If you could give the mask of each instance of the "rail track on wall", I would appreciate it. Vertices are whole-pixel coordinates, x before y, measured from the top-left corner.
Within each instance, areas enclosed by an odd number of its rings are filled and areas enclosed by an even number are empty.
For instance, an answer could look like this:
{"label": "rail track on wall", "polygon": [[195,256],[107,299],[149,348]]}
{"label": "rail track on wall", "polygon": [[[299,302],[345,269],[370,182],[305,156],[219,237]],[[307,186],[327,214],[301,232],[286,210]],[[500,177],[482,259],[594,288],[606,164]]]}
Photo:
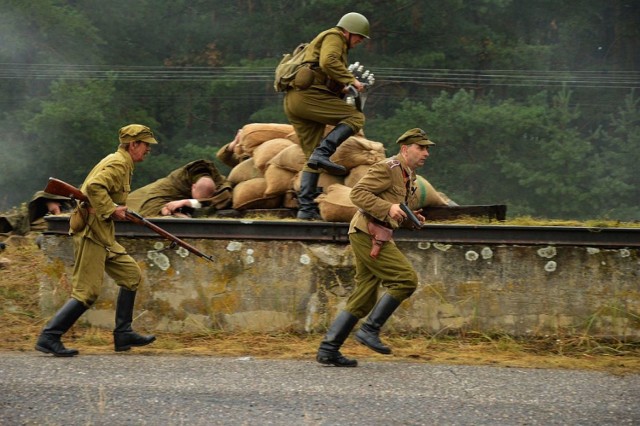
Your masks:
{"label": "rail track on wall", "polygon": [[[429,223],[419,230],[401,229],[394,232],[394,239],[399,242],[425,242],[449,244],[539,245],[589,246],[608,248],[631,248],[640,247],[640,228],[609,228],[554,226],[534,226],[445,224]],[[176,218],[151,218],[151,222],[181,238],[229,240],[264,240],[271,241],[284,240],[344,243],[348,242],[348,223],[314,221],[233,219],[199,218],[184,219]],[[129,222],[117,222],[116,233],[119,237],[143,238],[148,237],[162,238],[149,229]],[[67,235],[69,227],[67,216],[47,216],[48,229],[45,234]]]}

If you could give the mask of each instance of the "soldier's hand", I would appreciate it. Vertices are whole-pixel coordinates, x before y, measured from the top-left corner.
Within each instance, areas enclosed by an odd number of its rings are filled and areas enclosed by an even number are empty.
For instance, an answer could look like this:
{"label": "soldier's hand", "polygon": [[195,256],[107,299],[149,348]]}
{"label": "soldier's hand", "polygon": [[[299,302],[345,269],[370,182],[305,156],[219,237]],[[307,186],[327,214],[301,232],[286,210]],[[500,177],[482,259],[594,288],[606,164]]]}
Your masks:
{"label": "soldier's hand", "polygon": [[61,214],[61,207],[59,202],[55,201],[49,201],[46,203],[47,207],[48,213],[53,215],[57,215]]}
{"label": "soldier's hand", "polygon": [[357,80],[355,80],[355,81],[352,85],[360,92],[364,91],[365,87],[365,85],[361,82]]}
{"label": "soldier's hand", "polygon": [[175,212],[181,208],[186,206],[190,206],[190,202],[187,198],[182,200],[176,200],[169,202],[162,208],[161,213],[163,215],[168,216],[174,214]]}
{"label": "soldier's hand", "polygon": [[402,210],[399,204],[392,204],[389,211],[388,215],[394,220],[398,222],[402,222],[407,217],[405,213]]}
{"label": "soldier's hand", "polygon": [[119,205],[111,215],[112,218],[119,220],[126,220],[126,216],[127,206],[125,205]]}

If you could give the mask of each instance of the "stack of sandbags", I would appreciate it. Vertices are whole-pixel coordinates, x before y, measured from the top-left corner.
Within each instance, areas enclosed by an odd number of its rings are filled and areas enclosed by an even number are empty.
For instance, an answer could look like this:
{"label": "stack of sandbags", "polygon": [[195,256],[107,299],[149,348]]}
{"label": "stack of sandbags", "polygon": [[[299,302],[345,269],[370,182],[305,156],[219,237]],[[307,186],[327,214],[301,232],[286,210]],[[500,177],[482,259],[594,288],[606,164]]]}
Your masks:
{"label": "stack of sandbags", "polygon": [[[231,170],[228,179],[234,186],[232,207],[239,210],[254,208],[269,208],[278,203],[275,207],[298,208],[295,194],[299,191],[301,172],[307,161],[292,126],[287,124],[267,123],[252,123],[244,126],[240,133],[240,138],[235,150],[237,154],[250,155],[249,159],[243,161]],[[367,140],[361,131],[357,135],[347,139],[338,149],[332,158],[354,173],[350,180],[357,182],[368,166],[384,158],[384,148],[382,143]],[[343,185],[346,178],[321,173],[318,184],[319,191],[325,189],[336,183]],[[329,134],[333,127],[328,125],[324,134]],[[263,189],[262,197],[258,192]]]}
{"label": "stack of sandbags", "polygon": [[[240,152],[251,156],[233,168],[229,174],[228,179],[234,186],[232,207],[238,210],[253,209],[298,208],[296,194],[300,189],[301,171],[305,165],[306,159],[291,125],[272,123],[252,123],[244,126],[238,143]],[[318,190],[324,192],[318,199],[321,215],[326,221],[349,221],[355,212],[355,208],[349,199],[350,190],[367,172],[370,166],[386,158],[383,143],[368,140],[360,133],[349,138],[341,144],[331,158],[333,162],[343,165],[349,172],[347,176],[337,176],[321,173],[318,182]],[[437,192],[424,177],[418,176],[416,183],[418,188],[416,193],[420,207],[447,205],[450,200],[444,194]],[[332,126],[327,126],[327,133],[331,131]]]}

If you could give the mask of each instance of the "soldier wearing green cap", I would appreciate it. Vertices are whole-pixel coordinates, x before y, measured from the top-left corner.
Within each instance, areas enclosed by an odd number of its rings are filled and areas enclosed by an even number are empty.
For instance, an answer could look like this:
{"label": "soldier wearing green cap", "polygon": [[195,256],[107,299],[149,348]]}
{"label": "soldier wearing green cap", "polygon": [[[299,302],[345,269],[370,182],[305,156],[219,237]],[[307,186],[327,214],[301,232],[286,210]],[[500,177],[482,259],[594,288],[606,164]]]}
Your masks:
{"label": "soldier wearing green cap", "polygon": [[[347,68],[349,50],[369,37],[369,23],[366,17],[358,13],[352,12],[344,15],[334,27],[318,34],[309,44],[304,62],[311,64],[312,75],[309,87],[299,87],[294,83],[286,92],[284,99],[284,110],[298,137],[307,162],[302,171],[300,191],[298,193],[299,208],[297,218],[305,220],[320,219],[318,207],[314,200],[317,195],[317,186],[320,170],[336,175],[345,175],[348,171],[342,166],[331,162],[329,158],[341,143],[364,127],[365,115],[355,107],[345,102],[344,97],[348,84],[360,91],[364,90],[364,85],[357,80]],[[324,137],[326,125],[335,126],[331,132]]]}
{"label": "soldier wearing green cap", "polygon": [[[382,243],[378,254],[373,257],[375,226],[385,228],[391,236],[391,230],[408,223],[406,214],[400,207],[401,202],[413,209],[419,206],[416,196],[415,170],[423,165],[429,154],[429,147],[435,145],[422,129],[415,128],[407,131],[397,139],[399,153],[370,167],[367,173],[352,189],[350,199],[358,209],[350,224],[349,238],[355,257],[356,272],[354,289],[348,300],[345,308],[333,322],[319,347],[316,359],[319,363],[341,367],[356,367],[358,361],[344,357],[339,350],[358,321],[368,315],[367,319],[355,334],[355,339],[378,353],[390,354],[392,350],[380,341],[379,334],[382,327],[398,306],[414,292],[418,283],[417,274],[409,261],[391,239]],[[386,292],[378,300],[377,292],[381,285]],[[419,221],[424,222],[424,217],[416,212]]]}
{"label": "soldier wearing green cap", "polygon": [[118,135],[120,143],[116,152],[105,157],[90,171],[80,189],[90,199],[90,205],[79,205],[71,217],[75,260],[72,278],[72,296],[45,326],[38,338],[35,348],[39,351],[63,357],[77,356],[78,350],[65,348],[61,340],[62,336],[96,300],[99,294],[105,271],[120,288],[116,308],[114,339],[115,351],[125,351],[134,346],[142,346],[152,343],[156,336],[142,336],[131,329],[136,291],[141,282],[141,270],[136,262],[116,240],[114,220],[126,220],[126,201],[131,188],[131,179],[135,163],[143,161],[150,150],[150,145],[158,143],[149,127],[138,124],[131,124],[121,128]]}

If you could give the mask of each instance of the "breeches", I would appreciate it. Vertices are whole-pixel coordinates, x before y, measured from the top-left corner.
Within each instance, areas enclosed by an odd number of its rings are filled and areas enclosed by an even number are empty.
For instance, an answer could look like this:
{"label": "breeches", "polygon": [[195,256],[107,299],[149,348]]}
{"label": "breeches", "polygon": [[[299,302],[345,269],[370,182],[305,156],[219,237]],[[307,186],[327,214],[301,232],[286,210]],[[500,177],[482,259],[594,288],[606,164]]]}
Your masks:
{"label": "breeches", "polygon": [[365,317],[374,307],[378,299],[377,294],[379,285],[384,287],[389,295],[400,302],[411,296],[417,287],[418,280],[416,272],[411,264],[393,242],[385,242],[376,260],[369,256],[372,245],[370,235],[359,231],[348,235],[354,252],[356,266],[355,287],[347,302],[345,310],[359,318]]}
{"label": "breeches", "polygon": [[311,88],[303,91],[293,89],[288,91],[284,98],[284,110],[297,135],[306,158],[310,156],[313,151],[320,143],[323,138],[327,125],[347,124],[356,134],[364,126],[365,116],[355,106],[348,104],[336,95],[328,92]]}
{"label": "breeches", "polygon": [[102,246],[90,239],[74,234],[73,239],[75,254],[75,261],[72,279],[73,290],[71,296],[89,308],[96,301],[100,292],[105,271],[118,285],[133,291],[137,290],[142,277],[140,268],[134,259],[128,254],[119,254],[108,251]]}

